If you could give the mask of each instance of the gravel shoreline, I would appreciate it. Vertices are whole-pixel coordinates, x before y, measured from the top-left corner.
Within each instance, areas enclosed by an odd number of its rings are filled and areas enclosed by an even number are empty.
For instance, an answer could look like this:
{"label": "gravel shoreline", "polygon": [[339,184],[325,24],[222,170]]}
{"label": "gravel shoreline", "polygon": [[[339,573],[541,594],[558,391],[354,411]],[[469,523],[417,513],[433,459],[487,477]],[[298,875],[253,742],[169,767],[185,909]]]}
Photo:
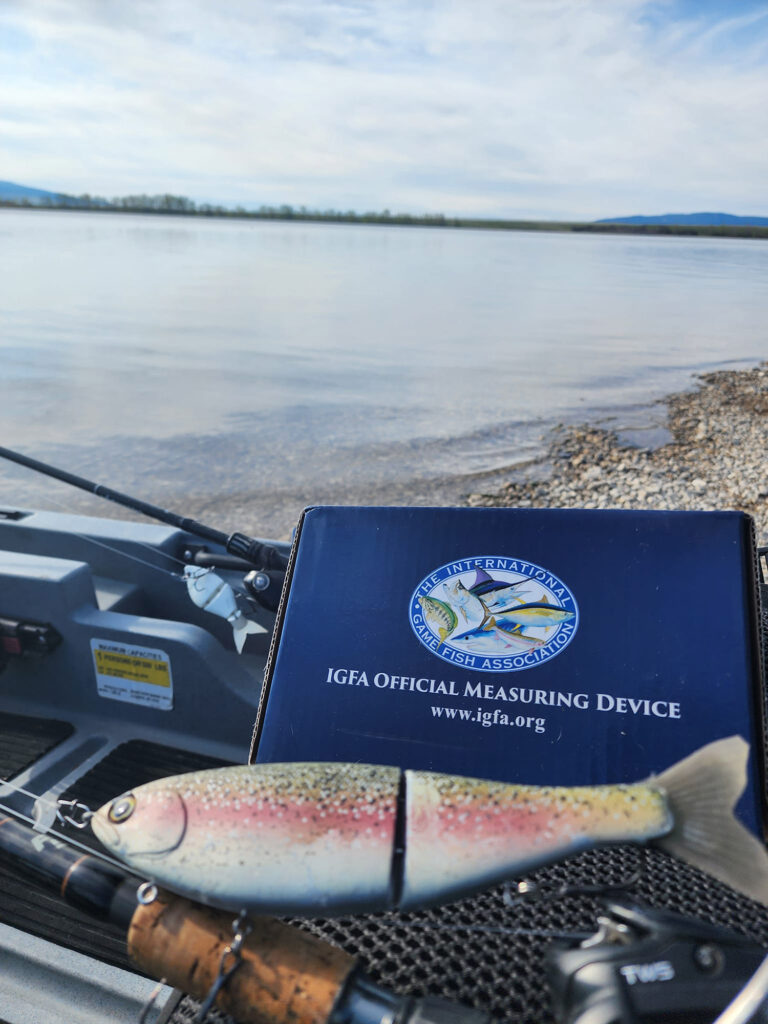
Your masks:
{"label": "gravel shoreline", "polygon": [[509,482],[496,494],[472,494],[466,499],[470,506],[565,507],[639,509],[739,509],[755,518],[759,545],[768,544],[768,362],[755,368],[743,371],[721,371],[699,375],[697,390],[674,394],[661,401],[668,409],[667,426],[673,440],[653,450],[624,444],[612,431],[586,425],[555,429],[546,457],[537,464],[541,472],[549,473],[543,478]]}

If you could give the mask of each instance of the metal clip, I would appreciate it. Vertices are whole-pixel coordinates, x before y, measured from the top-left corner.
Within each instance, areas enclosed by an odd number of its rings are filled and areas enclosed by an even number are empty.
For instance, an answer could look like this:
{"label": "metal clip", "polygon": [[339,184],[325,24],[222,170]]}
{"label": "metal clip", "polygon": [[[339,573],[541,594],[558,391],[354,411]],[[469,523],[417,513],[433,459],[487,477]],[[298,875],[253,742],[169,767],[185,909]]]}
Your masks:
{"label": "metal clip", "polygon": [[502,895],[504,906],[511,908],[527,903],[551,901],[574,896],[600,896],[628,890],[635,886],[642,878],[639,871],[614,883],[583,883],[551,885],[540,885],[526,878],[517,883],[515,891],[511,891],[509,884],[505,884]]}
{"label": "metal clip", "polygon": [[[193,1020],[193,1024],[202,1024],[220,992],[243,962],[242,953],[242,945],[252,930],[252,926],[248,921],[246,911],[242,910],[237,918],[232,922],[233,940],[224,950],[221,957],[217,976],[212,985],[205,999],[201,1004],[197,1014]],[[226,963],[231,956],[234,962],[227,968]]]}
{"label": "metal clip", "polygon": [[561,883],[541,882],[528,878],[520,879],[512,888],[512,883],[504,883],[502,899],[505,906],[509,908],[518,907],[527,903],[540,903],[575,896],[597,897],[630,892],[645,878],[647,871],[647,848],[640,848],[639,852],[641,859],[635,871],[614,882],[582,882],[571,880]]}
{"label": "metal clip", "polygon": [[[56,818],[63,824],[71,826],[78,829],[82,829],[86,828],[94,812],[85,804],[76,800],[64,800],[60,799],[57,804]],[[64,813],[63,808],[69,808],[71,813]]]}
{"label": "metal clip", "polygon": [[137,888],[136,895],[137,902],[144,907],[150,905],[157,899],[159,894],[157,885],[153,882],[149,881],[145,881]]}

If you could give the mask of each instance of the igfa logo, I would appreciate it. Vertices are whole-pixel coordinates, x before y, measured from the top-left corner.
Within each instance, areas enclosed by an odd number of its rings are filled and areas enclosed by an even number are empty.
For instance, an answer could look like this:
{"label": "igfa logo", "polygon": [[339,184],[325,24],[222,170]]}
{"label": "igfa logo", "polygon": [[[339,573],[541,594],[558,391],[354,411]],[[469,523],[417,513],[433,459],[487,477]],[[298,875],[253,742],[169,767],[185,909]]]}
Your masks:
{"label": "igfa logo", "polygon": [[411,626],[421,643],[442,659],[482,671],[505,672],[531,668],[559,654],[573,638],[578,626],[578,607],[572,594],[563,582],[547,569],[521,559],[499,556],[486,556],[458,560],[442,566],[424,578],[413,593],[409,608]]}

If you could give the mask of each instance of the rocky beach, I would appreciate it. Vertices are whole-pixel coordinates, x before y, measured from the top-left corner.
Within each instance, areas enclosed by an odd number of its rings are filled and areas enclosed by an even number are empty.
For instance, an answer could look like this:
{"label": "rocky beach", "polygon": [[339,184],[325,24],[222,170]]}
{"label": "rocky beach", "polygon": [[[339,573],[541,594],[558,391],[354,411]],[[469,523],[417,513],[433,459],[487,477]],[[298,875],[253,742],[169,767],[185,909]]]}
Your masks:
{"label": "rocky beach", "polygon": [[526,468],[526,478],[512,481],[495,494],[474,493],[466,499],[470,506],[565,507],[634,509],[742,510],[755,518],[759,545],[768,544],[768,362],[745,371],[721,371],[699,375],[697,389],[671,395],[662,400],[668,411],[667,426],[672,439],[653,449],[624,444],[615,432],[595,426],[556,427],[545,458]]}
{"label": "rocky beach", "polygon": [[[295,487],[253,486],[261,474],[253,468],[253,453],[246,447],[225,452],[218,438],[190,438],[188,445],[136,444],[130,438],[122,448],[93,446],[79,462],[77,449],[31,451],[33,455],[221,528],[288,540],[301,508],[308,504],[413,505],[445,505],[643,509],[739,509],[755,517],[759,545],[768,545],[768,366],[768,361],[748,370],[724,370],[699,375],[690,389],[660,399],[654,421],[665,429],[637,430],[632,434],[611,430],[597,422],[556,427],[543,439],[544,455],[508,471],[508,483],[500,470],[494,470],[492,483],[478,475],[436,476],[405,473],[402,483],[372,479],[362,485],[355,479],[301,485],[301,463],[288,448],[281,456],[298,464]],[[0,489],[21,507],[50,509],[105,517],[138,518],[127,510],[8,464],[0,464]],[[649,432],[664,442],[654,447],[629,442]]]}

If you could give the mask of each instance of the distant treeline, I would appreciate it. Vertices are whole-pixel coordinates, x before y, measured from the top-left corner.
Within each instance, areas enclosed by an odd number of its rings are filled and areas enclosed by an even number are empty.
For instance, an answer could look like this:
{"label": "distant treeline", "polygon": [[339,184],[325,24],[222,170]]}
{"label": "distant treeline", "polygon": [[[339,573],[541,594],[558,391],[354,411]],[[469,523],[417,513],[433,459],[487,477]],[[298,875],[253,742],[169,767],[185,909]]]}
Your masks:
{"label": "distant treeline", "polygon": [[196,202],[186,197],[168,194],[158,195],[130,195],[109,200],[88,195],[72,196],[62,194],[37,200],[0,200],[0,207],[35,209],[83,210],[97,212],[116,212],[243,219],[318,222],[460,228],[466,229],[577,232],[648,235],[714,236],[768,239],[768,228],[748,225],[642,225],[619,223],[538,221],[448,217],[441,214],[415,215],[388,211],[359,213],[351,210],[311,210],[304,206],[295,207],[285,204],[278,206],[263,205],[256,209],[248,210],[241,206],[232,207]]}

